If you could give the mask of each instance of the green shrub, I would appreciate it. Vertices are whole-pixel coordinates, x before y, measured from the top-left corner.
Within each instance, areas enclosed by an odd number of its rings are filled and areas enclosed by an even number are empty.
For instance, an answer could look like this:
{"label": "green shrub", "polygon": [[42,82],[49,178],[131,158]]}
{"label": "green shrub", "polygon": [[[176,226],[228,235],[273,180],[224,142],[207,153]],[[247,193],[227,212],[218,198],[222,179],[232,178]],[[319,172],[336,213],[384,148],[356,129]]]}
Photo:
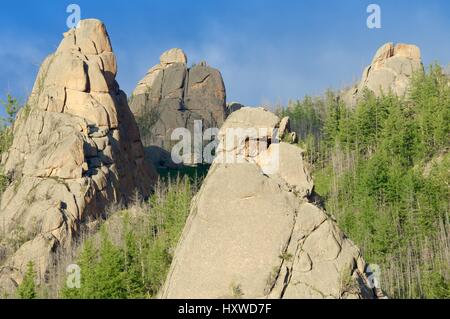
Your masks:
{"label": "green shrub", "polygon": [[17,295],[18,295],[20,299],[36,299],[37,297],[35,279],[36,281],[36,273],[34,269],[34,263],[30,261],[27,265],[27,270],[25,274],[24,278],[22,282],[19,286],[17,290]]}
{"label": "green shrub", "polygon": [[340,226],[361,249],[367,261],[381,266],[383,287],[392,298],[433,298],[446,296],[450,282],[450,269],[438,265],[450,263],[448,251],[449,229],[450,191],[448,185],[450,177],[450,162],[448,152],[450,148],[450,94],[449,79],[442,72],[441,66],[433,65],[426,73],[420,72],[414,75],[408,97],[401,99],[390,94],[376,98],[374,94],[366,90],[355,108],[346,107],[333,93],[328,92],[324,98],[293,103],[283,113],[289,116],[303,139],[302,147],[307,147],[307,160],[314,166],[315,190],[325,201],[326,209],[335,216]]}

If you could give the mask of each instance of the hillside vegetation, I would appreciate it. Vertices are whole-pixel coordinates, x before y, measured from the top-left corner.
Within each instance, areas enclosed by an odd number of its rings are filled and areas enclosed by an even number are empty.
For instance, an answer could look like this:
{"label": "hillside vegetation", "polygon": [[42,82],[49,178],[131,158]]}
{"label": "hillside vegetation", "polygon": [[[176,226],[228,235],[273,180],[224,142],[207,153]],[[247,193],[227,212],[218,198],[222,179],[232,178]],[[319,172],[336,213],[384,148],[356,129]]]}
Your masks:
{"label": "hillside vegetation", "polygon": [[363,250],[363,254],[368,262],[381,266],[382,286],[389,296],[396,298],[450,298],[450,222],[449,218],[450,196],[449,188],[450,174],[450,91],[449,80],[438,65],[432,65],[425,74],[419,72],[415,75],[407,98],[399,99],[388,92],[378,99],[368,90],[354,109],[350,109],[340,101],[336,94],[330,91],[322,98],[309,98],[291,103],[288,107],[278,111],[282,115],[290,117],[292,129],[297,132],[307,152],[308,161],[314,168],[316,190],[329,212],[333,214],[348,236]]}
{"label": "hillside vegetation", "polygon": [[[419,73],[415,75],[407,98],[399,98],[389,93],[377,98],[368,90],[353,110],[343,104],[336,93],[330,91],[320,98],[306,98],[278,111],[282,116],[290,116],[292,130],[297,133],[303,147],[307,149],[306,159],[314,171],[317,198],[336,219],[339,225],[362,250],[365,258],[369,263],[381,265],[382,288],[393,298],[450,298],[450,193],[449,189],[450,171],[450,91],[449,80],[440,67],[434,64],[425,74]],[[190,203],[202,180],[195,177],[195,171],[186,172],[189,177],[175,179],[172,171],[163,171],[163,179],[147,202],[136,196],[134,205],[127,208],[115,207],[107,214],[109,218],[81,237],[78,246],[71,252],[60,257],[63,267],[73,262],[81,266],[81,289],[66,288],[66,273],[64,268],[55,269],[49,284],[40,284],[33,279],[35,273],[32,263],[18,292],[21,298],[154,298],[167,275],[175,248],[189,212]],[[6,151],[12,142],[11,124],[19,107],[17,101],[9,96],[4,103],[7,113],[0,130],[0,152]],[[0,176],[0,187],[8,183],[7,177]],[[200,176],[204,176],[208,168],[200,168]]]}
{"label": "hillside vegetation", "polygon": [[74,261],[81,267],[81,289],[68,289],[63,280],[60,297],[74,299],[114,299],[151,298],[155,297],[164,281],[170,266],[175,248],[189,212],[190,204],[194,192],[191,182],[188,178],[180,178],[159,183],[154,195],[147,201],[136,200],[134,205],[127,209],[116,212],[100,227],[99,231],[88,237],[83,241],[80,252]]}

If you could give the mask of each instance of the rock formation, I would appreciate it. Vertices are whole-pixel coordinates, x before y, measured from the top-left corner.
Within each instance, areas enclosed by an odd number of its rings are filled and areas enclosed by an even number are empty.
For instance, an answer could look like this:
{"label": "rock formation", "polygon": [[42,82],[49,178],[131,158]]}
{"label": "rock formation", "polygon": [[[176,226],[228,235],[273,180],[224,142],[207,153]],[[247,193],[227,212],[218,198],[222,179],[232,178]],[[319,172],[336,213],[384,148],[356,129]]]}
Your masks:
{"label": "rock formation", "polygon": [[237,111],[241,109],[246,106],[236,102],[232,102],[227,104],[226,113],[227,118],[232,113]]}
{"label": "rock formation", "polygon": [[219,71],[208,66],[203,62],[190,68],[187,67],[187,59],[185,53],[180,49],[171,49],[161,55],[159,64],[150,69],[147,74],[139,83],[132,96],[130,107],[140,125],[144,146],[150,147],[152,161],[159,166],[171,166],[170,154],[172,146],[178,142],[171,140],[171,134],[175,128],[188,128],[192,132],[195,120],[201,120],[203,124],[203,129],[219,127],[223,124],[226,116],[226,92],[222,77]]}
{"label": "rock formation", "polygon": [[343,98],[347,105],[354,106],[356,102],[362,95],[365,87],[374,92],[377,97],[384,93],[391,92],[402,98],[407,92],[411,78],[414,72],[423,71],[420,49],[415,45],[387,43],[378,49],[370,65],[364,70],[361,81],[355,87],[344,93]]}
{"label": "rock formation", "polygon": [[11,182],[2,196],[0,211],[0,234],[4,234],[0,247],[4,251],[0,271],[0,293],[11,293],[21,281],[28,262],[33,261],[40,280],[45,280],[56,250],[69,248],[77,236],[88,223],[102,217],[108,205],[119,202],[127,203],[137,190],[144,196],[148,196],[156,177],[153,169],[144,161],[144,151],[137,125],[127,103],[127,98],[115,80],[117,69],[116,61],[104,23],[97,20],[82,20],[78,28],[65,33],[64,38],[55,53],[46,58],[40,69],[34,87],[25,107],[20,112],[14,125],[14,138],[12,146],[2,159],[4,173]]}
{"label": "rock formation", "polygon": [[[376,294],[370,289],[365,263],[358,248],[340,231],[332,218],[309,201],[314,185],[301,157],[303,152],[298,146],[278,141],[278,137],[288,135],[288,119],[281,120],[275,115],[263,109],[244,108],[231,114],[220,131],[217,156],[201,189],[193,202],[189,218],[176,251],[172,265],[165,284],[160,294],[162,298],[360,298],[376,298]],[[235,138],[229,138],[229,129],[242,129],[253,128],[267,132],[265,136],[250,136],[238,139],[237,144]],[[241,156],[244,161],[223,161],[228,155],[232,159]],[[269,147],[258,147],[262,143]]]}

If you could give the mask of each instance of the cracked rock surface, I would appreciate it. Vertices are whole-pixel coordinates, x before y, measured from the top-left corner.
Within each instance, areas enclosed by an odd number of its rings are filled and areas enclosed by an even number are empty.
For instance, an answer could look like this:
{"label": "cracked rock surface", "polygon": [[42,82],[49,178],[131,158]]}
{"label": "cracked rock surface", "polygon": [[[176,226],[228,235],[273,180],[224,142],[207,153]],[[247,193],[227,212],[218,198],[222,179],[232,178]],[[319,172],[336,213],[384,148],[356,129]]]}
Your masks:
{"label": "cracked rock surface", "polygon": [[[141,132],[144,146],[150,147],[152,153],[150,158],[157,166],[166,167],[172,165],[170,155],[171,149],[177,142],[171,141],[171,135],[175,128],[188,128],[193,134],[194,130],[194,120],[202,121],[203,130],[210,128],[220,128],[226,118],[226,92],[222,77],[219,71],[210,67],[204,62],[188,68],[186,54],[180,49],[171,49],[161,55],[159,64],[151,68],[146,75],[138,84],[132,96],[130,104],[131,110],[138,120],[142,119]],[[185,163],[189,164],[193,159],[186,159]]]}
{"label": "cracked rock surface", "polygon": [[58,49],[43,62],[27,104],[20,112],[14,126],[14,141],[8,152],[2,156],[4,174],[9,178],[10,184],[2,196],[0,210],[0,253],[0,293],[10,293],[20,284],[28,262],[33,261],[38,274],[38,280],[45,281],[56,250],[70,248],[72,241],[88,223],[102,217],[107,205],[120,202],[126,204],[137,190],[144,196],[148,196],[156,177],[153,167],[149,166],[144,159],[144,150],[136,123],[128,105],[125,93],[120,90],[115,78],[117,70],[116,59],[104,24],[97,20],[81,20],[79,27],[66,33]]}
{"label": "cracked rock surface", "polygon": [[[365,263],[358,248],[339,229],[334,220],[308,200],[313,191],[313,182],[303,162],[302,151],[298,146],[276,141],[275,136],[288,134],[288,119],[282,119],[263,109],[243,108],[231,114],[221,129],[218,156],[193,203],[189,218],[176,251],[174,259],[160,297],[167,298],[376,298],[376,294],[369,288]],[[229,145],[227,141],[227,128],[237,128],[256,127],[267,130],[268,149],[257,148],[260,152],[248,149],[252,136],[238,145]],[[234,157],[238,154],[244,155],[244,161],[237,163],[225,163],[218,160],[221,155]],[[278,169],[274,170],[268,158],[276,153],[279,157]]]}
{"label": "cracked rock surface", "polygon": [[403,44],[385,43],[376,53],[371,63],[364,71],[361,79],[358,85],[343,94],[343,98],[347,105],[355,106],[356,102],[363,96],[364,87],[374,92],[376,96],[381,96],[382,93],[387,94],[390,92],[402,98],[407,93],[410,82],[414,72],[423,71],[423,67],[420,50],[417,46],[408,44]]}

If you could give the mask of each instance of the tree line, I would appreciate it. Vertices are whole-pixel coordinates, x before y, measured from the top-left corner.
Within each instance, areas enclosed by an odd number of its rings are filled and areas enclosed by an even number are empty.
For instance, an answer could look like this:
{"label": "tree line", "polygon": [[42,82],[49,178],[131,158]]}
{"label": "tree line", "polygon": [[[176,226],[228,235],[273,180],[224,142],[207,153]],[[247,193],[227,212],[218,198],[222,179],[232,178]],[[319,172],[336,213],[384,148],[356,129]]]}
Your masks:
{"label": "tree line", "polygon": [[354,109],[345,105],[337,93],[330,90],[322,97],[315,98],[307,97],[300,101],[291,102],[289,106],[278,110],[280,116],[290,116],[292,129],[296,131],[306,152],[306,159],[314,169],[316,191],[322,198],[328,211],[333,214],[348,236],[360,246],[366,259],[381,266],[383,287],[390,296],[400,298],[450,298],[450,224],[449,220],[450,198],[449,186],[450,174],[450,157],[448,153],[450,142],[450,81],[439,65],[431,65],[427,71],[414,74],[407,97],[400,98],[387,91],[379,98],[367,89]]}

